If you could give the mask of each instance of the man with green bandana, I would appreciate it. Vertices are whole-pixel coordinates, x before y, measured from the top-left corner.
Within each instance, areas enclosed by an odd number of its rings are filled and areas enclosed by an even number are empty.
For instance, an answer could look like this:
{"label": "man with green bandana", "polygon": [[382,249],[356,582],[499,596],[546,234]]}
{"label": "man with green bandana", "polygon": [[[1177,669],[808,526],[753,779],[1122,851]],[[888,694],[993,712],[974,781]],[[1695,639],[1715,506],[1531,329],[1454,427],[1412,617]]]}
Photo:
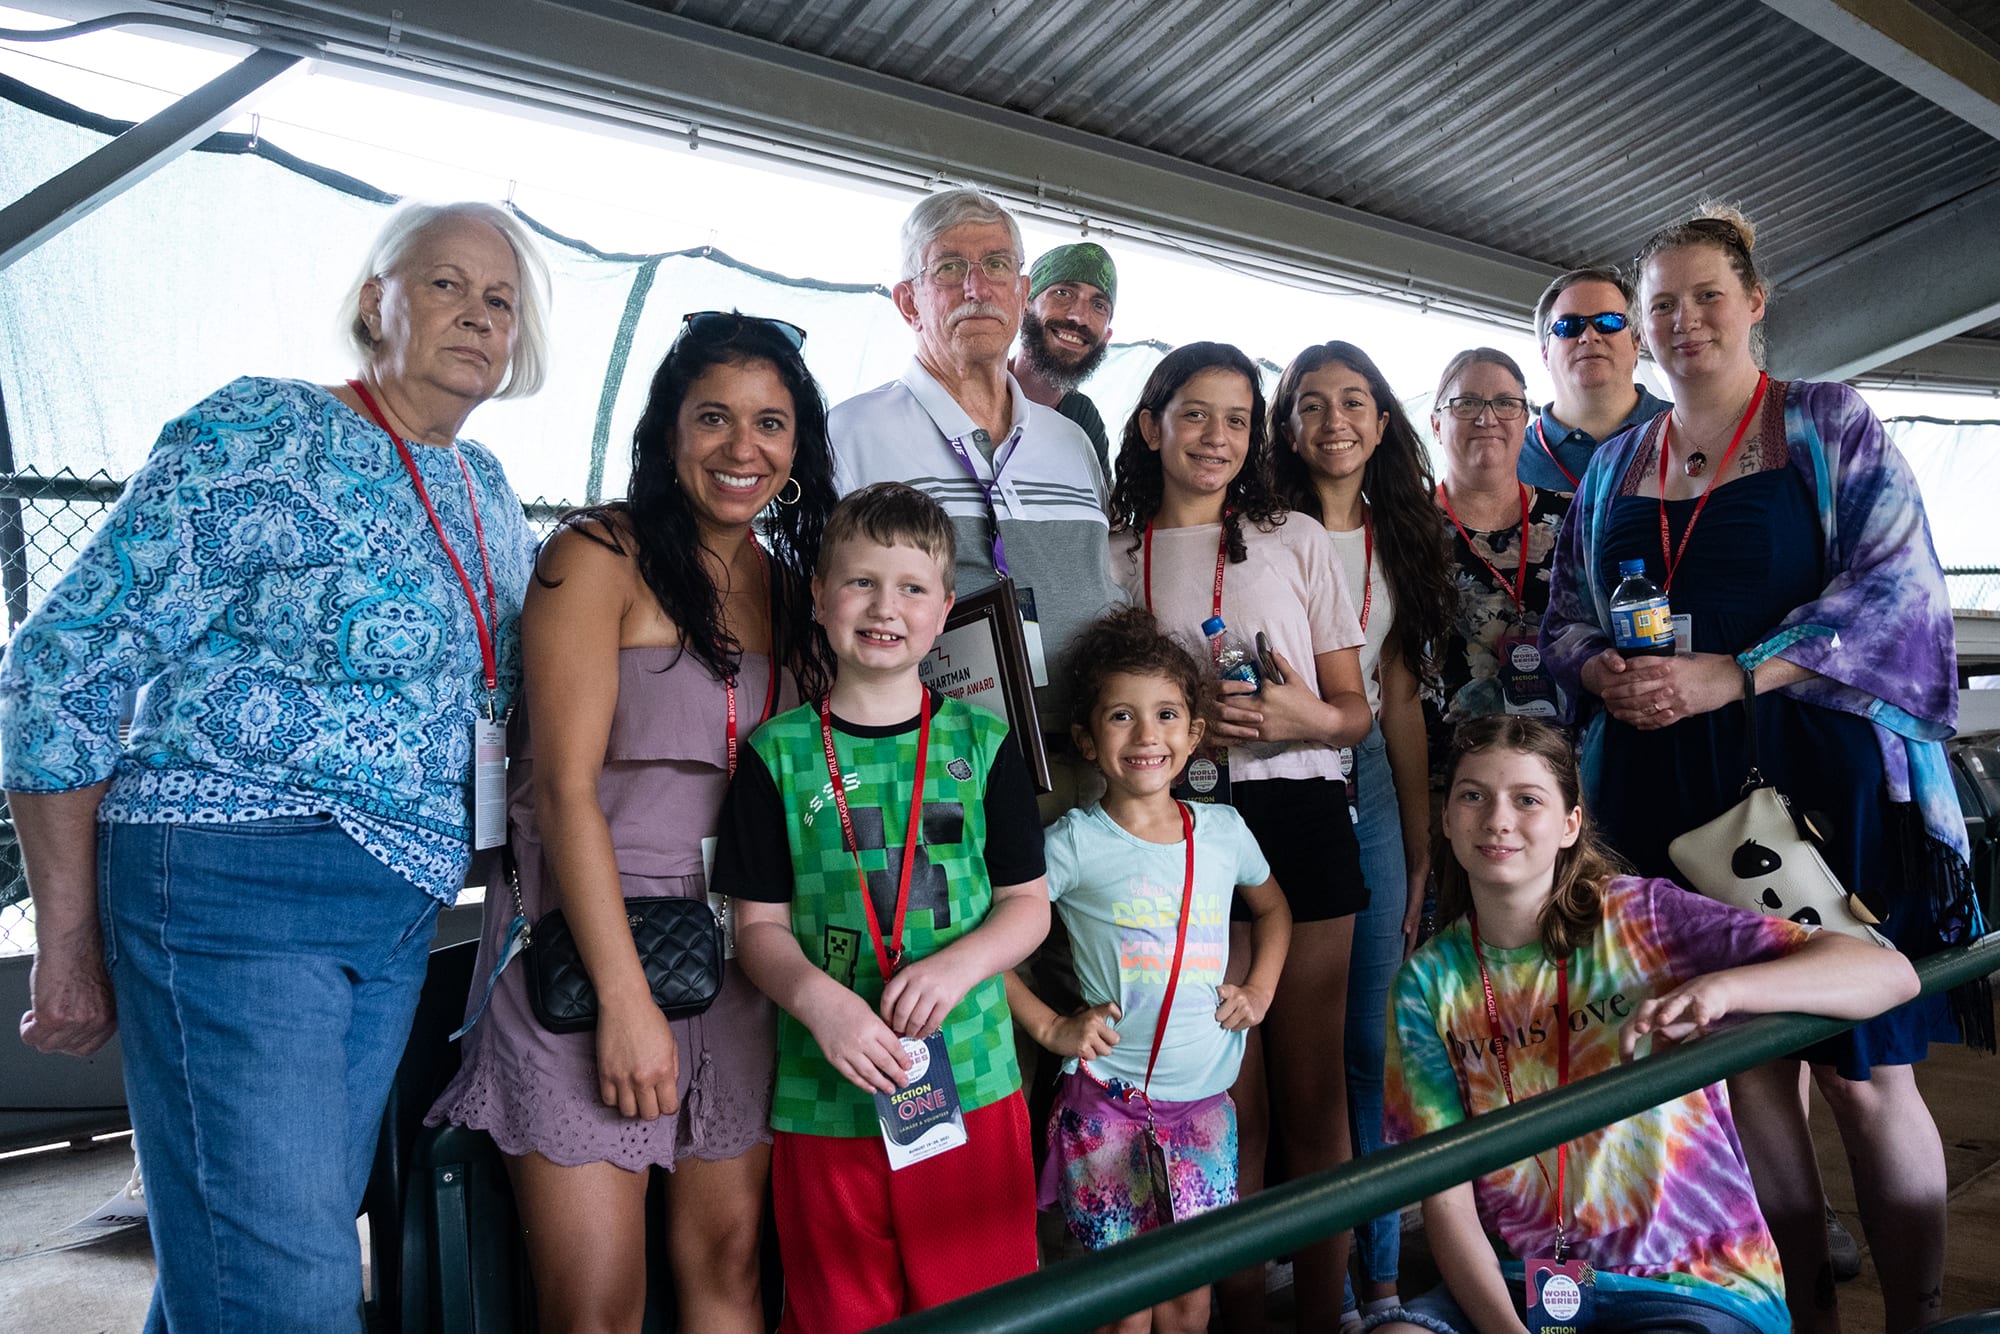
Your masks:
{"label": "man with green bandana", "polygon": [[1110,473],[1110,448],[1106,427],[1093,401],[1078,388],[1099,366],[1109,351],[1110,325],[1116,298],[1116,269],[1107,250],[1088,241],[1059,246],[1040,257],[1030,269],[1030,300],[1022,318],[1020,346],[1009,367],[1030,401],[1054,408],[1063,416],[1078,424],[1092,441],[1108,483]]}

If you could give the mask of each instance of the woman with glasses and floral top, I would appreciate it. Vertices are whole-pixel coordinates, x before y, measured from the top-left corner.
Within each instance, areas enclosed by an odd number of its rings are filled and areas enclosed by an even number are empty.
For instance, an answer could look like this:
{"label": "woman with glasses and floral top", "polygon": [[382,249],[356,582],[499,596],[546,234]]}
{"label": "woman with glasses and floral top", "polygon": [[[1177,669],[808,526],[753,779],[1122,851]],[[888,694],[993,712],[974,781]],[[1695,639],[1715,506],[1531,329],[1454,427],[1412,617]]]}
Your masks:
{"label": "woman with glasses and floral top", "polygon": [[1451,727],[1470,719],[1505,714],[1556,719],[1568,716],[1566,702],[1535,647],[1548,600],[1558,533],[1570,503],[1570,496],[1517,481],[1524,423],[1532,410],[1519,365],[1503,351],[1479,346],[1454,355],[1441,375],[1430,421],[1443,449],[1448,474],[1435,495],[1450,540],[1457,603],[1438,658],[1437,694],[1429,701],[1441,725],[1430,727],[1433,789],[1440,789]]}
{"label": "woman with glasses and floral top", "polygon": [[505,1156],[520,1210],[543,1330],[639,1331],[646,1306],[645,1201],[652,1167],[667,1168],[668,1252],[681,1328],[743,1334],[763,1331],[759,1242],[769,1175],[776,1011],[729,959],[718,998],[702,1015],[670,1022],[655,1005],[622,907],[625,897],[705,897],[704,843],[711,842],[736,753],[763,720],[826,688],[825,644],[810,622],[809,577],[834,495],[824,399],[800,355],[805,332],[785,323],[724,312],[691,314],[655,375],[634,438],[629,498],[570,514],[541,552],[521,615],[527,725],[513,745],[508,818],[522,913],[531,924],[562,908],[600,1002],[595,1031],[552,1034],[532,1014],[524,966],[507,967],[485,997],[518,905],[505,891],[488,896],[464,1065],[429,1117],[488,1131]]}

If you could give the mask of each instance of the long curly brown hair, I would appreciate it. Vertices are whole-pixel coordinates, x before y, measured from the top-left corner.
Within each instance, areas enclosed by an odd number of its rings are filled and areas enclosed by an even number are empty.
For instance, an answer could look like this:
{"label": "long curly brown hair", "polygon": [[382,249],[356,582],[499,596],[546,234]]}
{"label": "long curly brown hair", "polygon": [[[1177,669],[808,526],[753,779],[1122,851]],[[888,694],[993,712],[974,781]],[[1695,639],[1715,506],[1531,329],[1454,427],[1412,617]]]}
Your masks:
{"label": "long curly brown hair", "polygon": [[1362,489],[1373,517],[1376,556],[1383,562],[1396,614],[1384,651],[1399,656],[1419,680],[1433,670],[1454,614],[1456,597],[1450,549],[1435,501],[1436,479],[1420,436],[1375,362],[1357,346],[1340,340],[1304,348],[1289,364],[1278,381],[1270,410],[1275,491],[1288,508],[1325,520],[1311,472],[1297,450],[1290,423],[1304,377],[1330,364],[1341,366],[1364,378],[1377,407],[1387,418],[1380,443],[1364,467]]}
{"label": "long curly brown hair", "polygon": [[1266,404],[1257,365],[1235,346],[1214,342],[1196,342],[1174,349],[1153,369],[1125,426],[1115,460],[1109,511],[1113,528],[1128,535],[1134,552],[1140,547],[1145,529],[1163,504],[1164,478],[1159,454],[1147,445],[1141,425],[1141,414],[1149,414],[1158,422],[1176,393],[1198,373],[1212,368],[1240,373],[1251,387],[1253,405],[1248,450],[1242,467],[1225,492],[1223,525],[1229,561],[1241,564],[1247,557],[1240,524],[1246,518],[1268,531],[1282,523],[1288,510],[1274,490]]}
{"label": "long curly brown hair", "polygon": [[[1602,919],[1602,889],[1608,880],[1628,871],[1599,839],[1586,812],[1576,843],[1557,852],[1552,895],[1539,916],[1540,942],[1549,959],[1561,961],[1588,944]],[[1446,802],[1465,757],[1490,750],[1509,750],[1542,760],[1551,772],[1566,809],[1581,807],[1581,781],[1577,757],[1569,736],[1553,725],[1526,717],[1497,715],[1462,723],[1453,734],[1446,784]],[[1432,856],[1438,882],[1437,924],[1440,930],[1474,910],[1468,877],[1441,831]]]}
{"label": "long curly brown hair", "polygon": [[[816,699],[831,686],[832,654],[812,615],[809,584],[827,519],[837,500],[824,397],[794,342],[769,320],[737,314],[682,327],[655,373],[634,436],[627,498],[569,511],[558,526],[634,559],[650,592],[679,631],[680,646],[670,667],[689,654],[716,678],[732,677],[739,669],[743,648],[724,622],[723,596],[703,563],[697,516],[678,482],[676,426],[680,409],[699,377],[717,365],[770,364],[790,393],[796,422],[791,477],[798,484],[795,502],[768,506],[757,527],[770,561],[772,660],[792,669],[803,699]],[[537,568],[537,582],[554,586]]]}

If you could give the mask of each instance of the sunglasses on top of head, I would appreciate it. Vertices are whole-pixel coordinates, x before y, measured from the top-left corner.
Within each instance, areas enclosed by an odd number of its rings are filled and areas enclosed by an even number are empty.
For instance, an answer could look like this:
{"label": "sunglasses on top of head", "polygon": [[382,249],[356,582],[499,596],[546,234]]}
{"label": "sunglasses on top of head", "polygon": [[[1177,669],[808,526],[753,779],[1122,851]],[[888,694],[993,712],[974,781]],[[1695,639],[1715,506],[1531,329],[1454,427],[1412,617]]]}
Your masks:
{"label": "sunglasses on top of head", "polygon": [[683,321],[685,329],[694,336],[700,338],[727,338],[747,325],[759,325],[770,329],[786,341],[796,351],[801,351],[807,335],[803,328],[789,322],[772,318],[746,315],[739,312],[710,310],[684,314]]}
{"label": "sunglasses on top of head", "polygon": [[1625,330],[1629,322],[1626,314],[1622,312],[1601,312],[1590,315],[1570,314],[1558,318],[1549,325],[1549,333],[1554,337],[1567,340],[1580,337],[1587,324],[1602,336],[1609,336]]}

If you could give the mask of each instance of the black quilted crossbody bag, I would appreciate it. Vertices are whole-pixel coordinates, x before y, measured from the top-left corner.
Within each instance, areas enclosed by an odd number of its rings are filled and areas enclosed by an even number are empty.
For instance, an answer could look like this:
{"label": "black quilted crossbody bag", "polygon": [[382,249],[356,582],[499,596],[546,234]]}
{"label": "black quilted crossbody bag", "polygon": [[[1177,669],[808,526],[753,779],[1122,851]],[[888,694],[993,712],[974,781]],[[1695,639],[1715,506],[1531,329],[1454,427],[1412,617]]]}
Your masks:
{"label": "black quilted crossbody bag", "polygon": [[[654,1002],[669,1019],[691,1018],[706,1011],[718,995],[724,971],[721,926],[706,901],[671,897],[625,898],[624,911]],[[589,1031],[597,1026],[597,997],[562,911],[557,908],[533,925],[523,951],[530,1003],[539,1023],[553,1033]],[[507,867],[518,915],[524,915],[510,850]]]}

